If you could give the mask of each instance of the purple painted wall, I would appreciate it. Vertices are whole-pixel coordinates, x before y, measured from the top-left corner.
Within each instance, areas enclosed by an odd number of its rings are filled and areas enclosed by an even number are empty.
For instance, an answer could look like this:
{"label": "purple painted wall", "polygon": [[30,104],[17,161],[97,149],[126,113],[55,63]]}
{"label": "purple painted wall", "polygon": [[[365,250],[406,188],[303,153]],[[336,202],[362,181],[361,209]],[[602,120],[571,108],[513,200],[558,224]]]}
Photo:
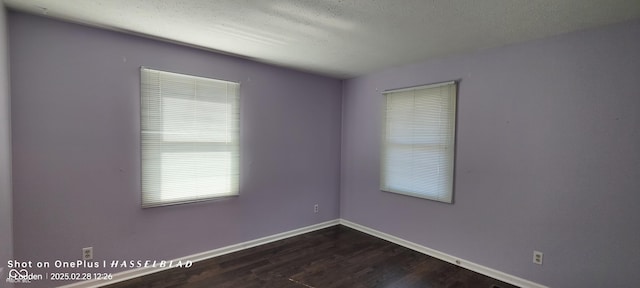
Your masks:
{"label": "purple painted wall", "polygon": [[[553,287],[640,287],[640,168],[640,21],[624,24],[444,59],[391,69],[345,81],[343,89],[343,111],[341,205],[342,218],[526,279]],[[444,81],[461,78],[459,93],[455,192],[453,205],[388,193],[379,191],[379,161],[382,90]],[[543,267],[532,263],[533,249],[545,252]]]}
{"label": "purple painted wall", "polygon": [[9,83],[8,49],[6,33],[7,31],[5,7],[3,3],[0,3],[0,271],[0,287],[9,287],[5,280],[8,274],[7,261],[11,259],[13,250],[12,213],[11,166],[10,109]]}
{"label": "purple painted wall", "polygon": [[[95,259],[173,259],[338,218],[341,118],[341,81],[158,41],[56,21],[10,11],[9,24],[11,63],[14,191],[15,257],[20,260],[45,261],[80,259],[82,247],[93,246]],[[139,110],[139,69],[141,65],[158,69],[241,82],[241,196],[213,202],[145,209],[140,209]],[[313,214],[314,203],[320,204],[320,213]],[[52,284],[41,283],[29,287],[44,287]]]}
{"label": "purple painted wall", "polygon": [[[94,246],[95,259],[172,259],[341,217],[501,271],[553,287],[640,287],[640,275],[635,271],[640,265],[640,216],[637,207],[640,202],[640,126],[640,21],[387,70],[344,82],[213,53],[137,37],[11,12],[9,16],[12,98],[14,257],[20,260],[45,261],[79,259],[81,247]],[[139,208],[139,70],[142,66],[242,82],[242,196],[214,202],[146,209]],[[378,190],[382,90],[443,81],[460,78],[455,204],[451,205],[383,192]],[[1,183],[0,222],[1,260],[11,257],[11,227],[11,196],[8,179]],[[533,249],[546,253],[543,267],[531,263]],[[9,112],[0,105],[0,133],[8,127]],[[0,161],[0,179],[10,176],[9,159]],[[10,152],[9,136],[0,139],[0,156]],[[0,91],[0,103],[8,103],[8,93]],[[320,204],[320,214],[311,212],[314,203]],[[29,287],[49,287],[50,283],[40,282]],[[0,34],[0,54],[7,50]],[[0,15],[0,30],[5,27]]]}

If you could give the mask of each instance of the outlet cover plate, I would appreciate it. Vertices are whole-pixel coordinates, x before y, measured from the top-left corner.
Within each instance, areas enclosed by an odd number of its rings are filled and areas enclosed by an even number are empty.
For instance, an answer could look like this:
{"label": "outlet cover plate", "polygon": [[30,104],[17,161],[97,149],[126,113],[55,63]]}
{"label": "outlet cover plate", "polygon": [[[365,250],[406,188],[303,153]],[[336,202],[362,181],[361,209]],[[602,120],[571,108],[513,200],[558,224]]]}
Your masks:
{"label": "outlet cover plate", "polygon": [[533,263],[540,265],[542,265],[543,261],[543,253],[539,251],[535,251],[534,249],[533,256]]}

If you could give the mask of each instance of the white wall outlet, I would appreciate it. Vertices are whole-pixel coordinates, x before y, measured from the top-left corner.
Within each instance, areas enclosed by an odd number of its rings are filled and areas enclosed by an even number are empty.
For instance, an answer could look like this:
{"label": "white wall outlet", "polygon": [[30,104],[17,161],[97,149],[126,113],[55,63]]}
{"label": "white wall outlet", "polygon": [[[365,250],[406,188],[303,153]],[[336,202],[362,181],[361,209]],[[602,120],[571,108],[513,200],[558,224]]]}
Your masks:
{"label": "white wall outlet", "polygon": [[87,247],[82,249],[82,260],[92,260],[93,258],[93,248],[91,247]]}
{"label": "white wall outlet", "polygon": [[318,213],[319,211],[319,206],[320,205],[316,204],[314,206],[314,213]]}
{"label": "white wall outlet", "polygon": [[533,250],[533,263],[540,265],[544,264],[543,263],[543,253],[538,251]]}

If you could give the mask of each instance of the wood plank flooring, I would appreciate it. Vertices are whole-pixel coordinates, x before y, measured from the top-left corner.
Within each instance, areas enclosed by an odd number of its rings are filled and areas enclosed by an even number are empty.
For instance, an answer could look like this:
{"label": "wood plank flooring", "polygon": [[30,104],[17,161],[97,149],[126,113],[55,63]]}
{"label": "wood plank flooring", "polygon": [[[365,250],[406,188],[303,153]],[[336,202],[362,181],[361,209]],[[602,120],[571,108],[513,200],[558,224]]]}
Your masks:
{"label": "wood plank flooring", "polygon": [[150,288],[181,287],[205,287],[238,288],[242,287],[269,288],[331,288],[335,287],[354,288],[386,287],[407,288],[496,288],[512,288],[516,287],[417,252],[344,226],[339,225],[195,263],[190,268],[172,269],[152,274],[107,286],[109,288],[145,287]]}

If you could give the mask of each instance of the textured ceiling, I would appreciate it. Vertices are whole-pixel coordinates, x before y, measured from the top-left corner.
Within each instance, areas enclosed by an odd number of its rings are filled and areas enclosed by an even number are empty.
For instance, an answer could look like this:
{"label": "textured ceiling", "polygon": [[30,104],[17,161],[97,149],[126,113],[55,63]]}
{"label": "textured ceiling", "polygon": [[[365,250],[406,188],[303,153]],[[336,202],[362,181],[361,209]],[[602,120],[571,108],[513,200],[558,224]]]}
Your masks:
{"label": "textured ceiling", "polygon": [[185,0],[3,0],[12,9],[123,31],[179,42],[207,49],[224,52],[259,61],[341,78],[350,78],[384,68],[440,57],[519,42],[633,19],[640,18],[640,0],[394,0]]}

